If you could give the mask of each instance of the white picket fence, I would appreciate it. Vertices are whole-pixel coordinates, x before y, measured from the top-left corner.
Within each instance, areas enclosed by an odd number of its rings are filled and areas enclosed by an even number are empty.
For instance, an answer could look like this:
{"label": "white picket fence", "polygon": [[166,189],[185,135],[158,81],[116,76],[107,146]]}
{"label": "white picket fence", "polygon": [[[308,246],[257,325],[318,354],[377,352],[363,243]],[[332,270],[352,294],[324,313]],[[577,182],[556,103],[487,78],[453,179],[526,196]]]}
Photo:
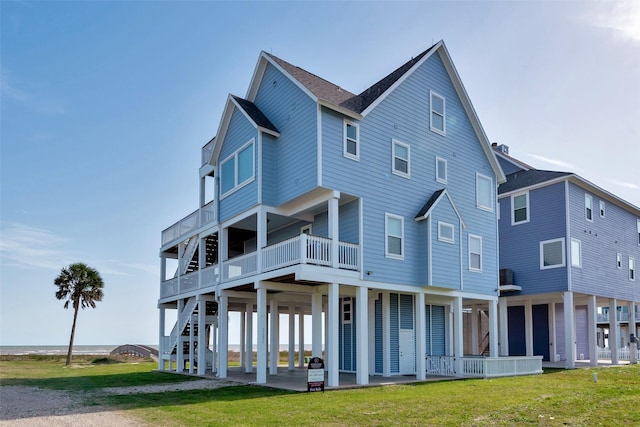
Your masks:
{"label": "white picket fence", "polygon": [[[625,347],[623,348],[618,348],[618,360],[630,361],[631,357],[631,352],[629,347]],[[598,347],[597,358],[600,359],[611,360],[611,349],[607,347],[603,348]],[[640,349],[636,349],[637,360],[640,360]]]}

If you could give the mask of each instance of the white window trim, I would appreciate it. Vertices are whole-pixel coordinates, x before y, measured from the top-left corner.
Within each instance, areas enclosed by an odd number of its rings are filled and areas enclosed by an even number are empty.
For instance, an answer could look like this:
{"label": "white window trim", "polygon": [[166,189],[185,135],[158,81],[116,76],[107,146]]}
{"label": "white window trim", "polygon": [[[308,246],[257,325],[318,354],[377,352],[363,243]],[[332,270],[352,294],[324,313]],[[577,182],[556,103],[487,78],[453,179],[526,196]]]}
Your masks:
{"label": "white window trim", "polygon": [[[528,223],[530,220],[530,213],[529,192],[527,191],[521,193],[515,194],[511,196],[511,225],[518,225]],[[526,217],[524,220],[516,222],[515,219],[515,211],[514,198],[522,195],[526,195]]]}
{"label": "white window trim", "polygon": [[[447,160],[443,158],[439,157],[435,157],[435,165],[436,181],[443,184],[447,184],[448,176],[448,167]],[[438,167],[439,162],[443,162],[444,166],[444,179],[440,178],[438,173],[439,169],[439,165]]]}
{"label": "white window trim", "polygon": [[640,219],[637,219],[637,236],[636,234],[638,246],[640,246]]}
{"label": "white window trim", "polygon": [[[306,234],[310,235],[312,232],[312,224],[308,224],[306,225],[301,227],[300,232],[302,234]],[[304,233],[307,231],[308,231],[308,233]]]}
{"label": "white window trim", "polygon": [[621,253],[617,253],[616,256],[616,263],[617,269],[621,269],[622,267],[622,255]]}
{"label": "white window trim", "polygon": [[[352,324],[353,318],[353,302],[350,297],[348,297],[342,300],[342,323],[345,324]],[[349,320],[345,320],[345,307],[349,305]]]}
{"label": "white window trim", "polygon": [[[565,267],[566,265],[566,256],[565,237],[562,238],[552,239],[540,242],[539,247],[540,254],[539,255],[540,259],[539,260],[541,270]],[[547,266],[544,265],[544,245],[551,243],[557,242],[561,242],[562,252],[562,263],[557,265]]]}
{"label": "white window trim", "polygon": [[[494,188],[493,179],[490,177],[476,172],[476,208],[484,210],[490,212],[494,212]],[[489,190],[490,188],[490,206],[484,206],[480,205],[479,196],[480,192],[479,191],[479,183],[481,179],[487,179],[490,183]]]}
{"label": "white window trim", "polygon": [[[392,138],[392,153],[391,160],[392,164],[391,166],[393,174],[406,178],[410,178],[411,172],[411,158],[410,145],[406,144]],[[395,169],[395,161],[396,157],[395,152],[395,145],[399,145],[407,148],[407,173]]]}
{"label": "white window trim", "polygon": [[[629,265],[628,263],[629,271],[629,280],[634,282],[637,274],[637,269],[635,263],[635,258],[633,257],[629,257]],[[633,278],[632,275],[632,271],[633,273]],[[632,270],[632,266],[633,264],[633,268]]]}
{"label": "white window trim", "polygon": [[[573,238],[571,240],[571,263],[572,267],[582,268],[582,252],[581,241],[577,239]],[[573,255],[573,244],[574,242],[578,244],[578,256],[579,256],[578,260],[578,264],[574,264]]]}
{"label": "white window trim", "polygon": [[[593,197],[590,195],[585,193],[585,210],[584,208],[585,215],[585,219],[590,222],[594,221],[593,220]],[[591,210],[591,219],[588,218],[587,215],[588,210],[587,205],[587,200],[591,201],[590,202]]]}
{"label": "white window trim", "polygon": [[[455,241],[455,229],[453,225],[445,222],[439,221],[438,222],[438,240],[443,242],[450,243],[454,243]],[[441,227],[451,228],[451,238],[446,237],[441,234]]]}
{"label": "white window trim", "polygon": [[[232,154],[223,160],[220,164],[220,172],[222,169],[222,165],[223,165],[232,158],[234,158],[234,186],[229,190],[227,192],[220,195],[220,199],[222,199],[237,191],[255,180],[255,169],[256,165],[255,158],[255,138],[253,138],[238,149]],[[252,173],[251,177],[242,183],[238,184],[238,175],[239,169],[238,154],[252,144]],[[222,181],[220,184],[220,188],[222,188]]]}
{"label": "white window trim", "polygon": [[[430,126],[430,130],[441,135],[446,136],[446,99],[442,96],[437,93],[430,90],[429,118]],[[435,114],[442,115],[440,113],[434,111],[432,107],[433,105],[433,96],[440,98],[443,103],[443,111],[442,116],[443,120],[443,129],[441,130],[433,126],[432,116],[435,112]]]}
{"label": "white window trim", "polygon": [[[354,160],[359,161],[360,157],[359,126],[358,124],[348,120],[344,119],[343,122],[343,156]],[[347,140],[348,142],[347,133],[347,125],[350,125],[356,128],[356,137],[355,141],[356,147],[356,155],[351,154],[347,150]]]}
{"label": "white window trim", "polygon": [[[469,271],[474,272],[483,272],[483,246],[482,237],[477,235],[469,234],[468,237],[468,261]],[[471,257],[472,253],[471,248],[471,242],[474,238],[480,241],[480,267],[479,269],[472,267],[471,262]]]}
{"label": "white window trim", "polygon": [[606,205],[605,201],[601,200],[599,202],[599,214],[600,218],[605,218],[606,216]]}
{"label": "white window trim", "polygon": [[[404,217],[388,213],[385,213],[385,233],[384,237],[385,257],[395,259],[404,260]],[[399,236],[401,240],[400,255],[396,254],[389,253],[388,240],[389,233],[388,230],[388,218],[400,220],[401,224],[401,235]],[[393,237],[398,237],[397,235]]]}

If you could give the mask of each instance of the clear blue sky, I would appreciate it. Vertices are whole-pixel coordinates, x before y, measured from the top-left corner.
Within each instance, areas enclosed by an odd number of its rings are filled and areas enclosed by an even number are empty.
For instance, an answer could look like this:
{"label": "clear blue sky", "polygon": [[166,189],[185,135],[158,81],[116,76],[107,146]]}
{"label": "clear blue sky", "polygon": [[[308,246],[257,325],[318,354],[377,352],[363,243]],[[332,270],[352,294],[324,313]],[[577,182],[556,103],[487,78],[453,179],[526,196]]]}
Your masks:
{"label": "clear blue sky", "polygon": [[1,1],[1,126],[0,345],[67,345],[72,316],[55,298],[53,281],[62,267],[79,260],[99,269],[105,282],[105,299],[95,308],[80,312],[75,344],[157,343],[160,231],[197,208],[200,149],[215,133],[228,92],[244,97],[261,49],[358,93],[440,39],[444,39],[490,140],[509,145],[512,155],[541,169],[570,170],[638,206],[640,200],[640,2],[233,2],[103,2]]}

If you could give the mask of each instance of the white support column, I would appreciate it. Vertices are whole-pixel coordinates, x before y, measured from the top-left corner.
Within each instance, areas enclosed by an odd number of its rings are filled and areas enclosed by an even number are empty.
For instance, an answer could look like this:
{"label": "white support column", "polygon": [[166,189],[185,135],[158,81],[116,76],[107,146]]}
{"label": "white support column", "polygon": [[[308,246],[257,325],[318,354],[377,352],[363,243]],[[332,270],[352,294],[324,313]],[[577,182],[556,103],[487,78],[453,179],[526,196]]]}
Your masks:
{"label": "white support column", "polygon": [[576,352],[575,341],[576,343],[575,334],[575,311],[573,299],[573,292],[563,292],[563,302],[565,334],[565,368],[570,369],[575,368]]}
{"label": "white support column", "polygon": [[597,353],[597,303],[595,294],[588,297],[587,320],[589,354],[590,366],[598,366]]}
{"label": "white support column", "polygon": [[227,378],[228,358],[228,296],[219,296],[218,305],[219,348],[218,355],[218,378]]}
{"label": "white support column", "polygon": [[462,297],[454,297],[454,328],[455,356],[456,360],[455,364],[456,368],[456,376],[463,376],[462,367],[462,359],[464,356],[464,351],[463,347],[464,343],[463,326],[463,304]]}
{"label": "white support column", "polygon": [[[164,306],[160,305],[159,308],[159,349],[158,366],[158,370],[164,370],[164,365],[165,363],[162,357],[165,351],[167,351],[164,346],[166,315]],[[169,359],[169,370],[171,370],[171,362]]]}
{"label": "white support column", "polygon": [[426,319],[425,300],[424,293],[420,292],[416,294],[414,299],[415,303],[416,323],[416,328],[415,332],[416,340],[416,380],[425,380],[426,376]]}
{"label": "white support column", "polygon": [[295,367],[295,306],[291,305],[289,307],[289,338],[288,349],[289,347],[288,354],[288,370],[292,371]]}
{"label": "white support column", "polygon": [[312,302],[312,356],[322,358],[322,294],[316,289],[314,293],[311,294]]}
{"label": "white support column", "polygon": [[479,348],[479,313],[478,306],[473,303],[471,313],[471,355],[477,355],[480,353]]}
{"label": "white support column", "polygon": [[357,357],[356,364],[356,384],[361,385],[365,385],[369,383],[369,369],[368,365],[369,359],[368,348],[368,335],[369,331],[368,326],[368,288],[365,286],[359,286],[356,291],[356,299],[355,303],[356,307],[356,353]]}
{"label": "white support column", "polygon": [[176,359],[176,372],[183,372],[184,368],[184,358],[182,330],[182,325],[184,305],[184,301],[182,298],[178,300],[177,307],[177,325],[178,331],[177,336]]}
{"label": "white support column", "polygon": [[338,362],[339,354],[339,336],[338,332],[339,328],[339,283],[330,283],[328,286],[328,326],[327,353],[325,365],[328,369],[328,387],[337,387],[339,384],[339,366]]}
{"label": "white support column", "polygon": [[506,297],[500,297],[498,302],[499,320],[499,352],[500,356],[509,356],[508,327],[508,312],[507,301]]}
{"label": "white support column", "polygon": [[267,216],[266,212],[261,209],[257,213],[257,232],[256,236],[257,244],[257,256],[256,265],[258,273],[262,272],[263,268],[262,263],[262,252],[263,248],[267,246]]}
{"label": "white support column", "polygon": [[490,357],[499,357],[499,346],[498,317],[498,302],[494,300],[488,301],[489,307],[489,345]]}
{"label": "white support column", "polygon": [[299,334],[298,340],[299,344],[298,346],[299,350],[298,359],[298,365],[300,368],[304,368],[305,353],[305,345],[304,322],[304,312],[301,307],[298,317],[299,326],[298,327],[298,336]]}
{"label": "white support column", "polygon": [[333,268],[338,268],[339,259],[338,255],[339,233],[339,199],[336,197],[331,197],[328,202],[328,233],[331,240],[331,263]]}
{"label": "white support column", "polygon": [[246,329],[246,315],[245,310],[241,310],[240,313],[239,337],[240,348],[239,357],[239,365],[241,369],[245,367],[246,353],[245,331]]}
{"label": "white support column", "polygon": [[189,367],[188,372],[192,375],[194,371],[194,367],[195,355],[194,348],[195,338],[194,333],[195,325],[194,318],[193,314],[190,315],[189,340]]}
{"label": "white support column", "polygon": [[[638,361],[637,355],[638,341],[637,343],[636,329],[635,304],[633,301],[629,301],[628,306],[629,313],[628,318],[629,332],[628,330],[629,335],[628,340],[629,340],[630,356],[630,364],[636,364]],[[633,334],[635,338],[636,342],[632,343],[630,342],[631,338],[631,334]]]}
{"label": "white support column", "polygon": [[197,340],[198,344],[197,351],[197,362],[198,360],[197,373],[199,375],[204,375],[206,370],[207,363],[206,362],[206,351],[207,347],[206,342],[206,300],[200,299],[198,302],[198,335]]}
{"label": "white support column", "polygon": [[161,257],[161,262],[160,266],[161,270],[160,275],[160,281],[161,283],[167,280],[166,273],[166,259],[167,259],[163,254]]}
{"label": "white support column", "polygon": [[391,376],[391,372],[390,359],[391,355],[390,342],[390,293],[386,291],[382,293],[382,316],[383,354],[383,377],[387,377]]}
{"label": "white support column", "polygon": [[265,288],[260,287],[256,290],[257,294],[257,356],[256,379],[256,383],[261,384],[265,384],[267,381],[267,305],[267,292]]}
{"label": "white support column", "polygon": [[609,335],[608,342],[611,353],[611,365],[618,365],[619,363],[618,353],[619,341],[618,333],[619,329],[619,324],[617,314],[617,301],[614,297],[614,299],[609,299]]}
{"label": "white support column", "polygon": [[218,347],[217,342],[218,332],[217,334],[218,328],[218,324],[216,321],[216,323],[212,329],[212,350],[213,354],[212,367],[212,373],[216,374],[216,376],[218,371],[217,367],[217,363]]}
{"label": "white support column", "polygon": [[525,336],[525,356],[533,356],[534,351],[533,346],[533,329],[532,308],[532,304],[531,300],[527,299],[524,306]]}
{"label": "white support column", "polygon": [[245,363],[244,361],[245,372],[250,373],[253,371],[253,308],[253,303],[247,303],[245,311],[246,319],[245,326],[246,324],[245,345]]}
{"label": "white support column", "polygon": [[274,297],[270,302],[270,322],[269,326],[270,332],[270,354],[269,371],[270,375],[277,375],[277,368],[279,357],[279,323],[278,302]]}

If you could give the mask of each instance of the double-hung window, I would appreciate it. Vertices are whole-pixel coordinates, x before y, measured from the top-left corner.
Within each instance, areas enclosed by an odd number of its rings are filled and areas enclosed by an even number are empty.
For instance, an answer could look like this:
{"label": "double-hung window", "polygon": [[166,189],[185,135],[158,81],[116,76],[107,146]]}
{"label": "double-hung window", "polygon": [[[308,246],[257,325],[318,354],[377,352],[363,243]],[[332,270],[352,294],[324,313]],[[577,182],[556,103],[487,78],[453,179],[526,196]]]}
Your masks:
{"label": "double-hung window", "polygon": [[593,200],[591,195],[587,194],[585,194],[585,217],[588,221],[592,221],[593,219]]}
{"label": "double-hung window", "polygon": [[482,272],[482,237],[470,234],[469,235],[469,271]]}
{"label": "double-hung window", "polygon": [[637,240],[639,246],[640,244],[640,219],[637,219]]}
{"label": "double-hung window", "polygon": [[360,153],[359,140],[359,126],[356,124],[347,120],[344,120],[344,129],[343,154],[344,156],[355,160],[359,160]]}
{"label": "double-hung window", "polygon": [[629,280],[634,281],[635,279],[635,259],[631,257],[629,257]]}
{"label": "double-hung window", "polygon": [[435,132],[445,136],[446,133],[446,111],[445,98],[430,90],[430,129]]}
{"label": "double-hung window", "polygon": [[493,180],[489,177],[476,173],[476,190],[477,208],[493,212],[494,209],[493,204]]}
{"label": "double-hung window", "polygon": [[529,193],[527,192],[525,193],[511,196],[512,212],[512,225],[529,222]]}
{"label": "double-hung window", "polygon": [[621,253],[617,253],[616,258],[616,265],[618,269],[621,269],[622,267],[622,255]]}
{"label": "double-hung window", "polygon": [[447,160],[444,159],[439,157],[436,157],[436,181],[440,183],[445,184],[447,183]]}
{"label": "double-hung window", "polygon": [[225,159],[221,164],[221,196],[223,197],[250,182],[254,179],[255,172],[254,163],[254,141],[253,139],[246,144],[230,156]]}
{"label": "double-hung window", "polygon": [[600,216],[601,218],[605,218],[605,202],[602,200],[600,200],[599,203],[599,210]]}
{"label": "double-hung window", "polygon": [[392,139],[392,148],[393,152],[392,161],[392,170],[394,174],[402,176],[408,178],[410,177],[410,146],[401,142]]}
{"label": "double-hung window", "polygon": [[403,246],[404,242],[403,233],[403,217],[387,213],[385,216],[385,256],[390,258],[403,259],[404,257],[404,250]]}
{"label": "double-hung window", "polygon": [[581,245],[581,241],[576,239],[571,238],[571,264],[572,266],[581,268],[582,266]]}
{"label": "double-hung window", "polygon": [[566,265],[565,258],[565,242],[564,238],[549,240],[540,242],[540,269],[548,269],[552,268],[563,267]]}

